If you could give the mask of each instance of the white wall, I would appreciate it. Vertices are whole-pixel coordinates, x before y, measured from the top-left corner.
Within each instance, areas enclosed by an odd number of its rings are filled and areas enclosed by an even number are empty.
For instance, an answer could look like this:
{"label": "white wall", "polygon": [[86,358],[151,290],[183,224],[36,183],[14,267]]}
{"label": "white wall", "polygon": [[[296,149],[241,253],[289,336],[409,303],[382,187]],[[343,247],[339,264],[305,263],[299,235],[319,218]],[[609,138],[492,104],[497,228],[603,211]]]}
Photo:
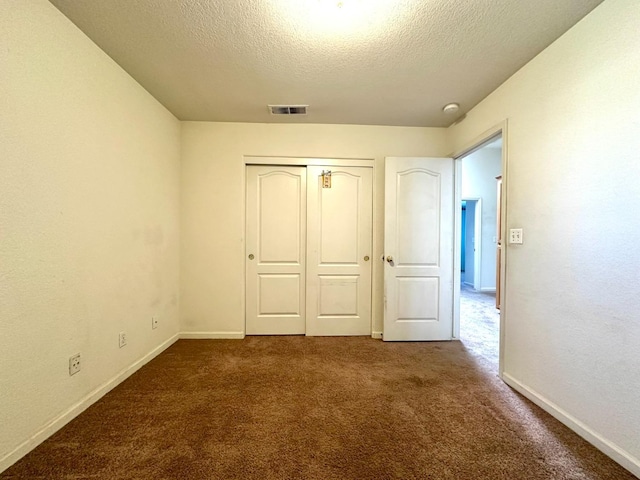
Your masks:
{"label": "white wall", "polygon": [[[179,229],[179,122],[46,0],[0,1],[0,29],[2,33],[0,89],[0,441],[0,471],[73,416],[111,380],[175,336],[178,331]],[[82,356],[82,371],[70,378],[67,358],[79,352]],[[128,333],[128,346],[118,349],[119,331]],[[151,315],[159,316],[159,328],[151,331]]]}
{"label": "white wall", "polygon": [[[496,176],[501,175],[501,167],[502,155],[501,148],[486,147],[476,151],[462,159],[462,198],[481,198],[481,230],[480,275],[479,284],[475,287],[484,291],[496,290],[496,251],[497,245],[495,239],[497,235],[497,189]],[[467,283],[473,283],[473,279],[466,277]]]}
{"label": "white wall", "polygon": [[489,128],[508,118],[507,226],[524,228],[524,245],[507,247],[507,274],[504,378],[549,409],[640,476],[640,297],[636,291],[640,280],[640,255],[636,254],[640,238],[640,212],[632,207],[640,196],[640,3],[636,0],[607,0],[472,110],[461,123],[448,129],[454,151],[462,149]]}
{"label": "white wall", "polygon": [[240,336],[244,330],[244,296],[245,176],[244,155],[337,158],[361,158],[375,159],[374,180],[373,306],[374,332],[382,331],[382,280],[383,226],[384,156],[443,156],[447,151],[444,129],[339,125],[297,125],[185,122],[182,127],[182,172],[181,311],[183,331],[212,336]]}
{"label": "white wall", "polygon": [[[382,310],[382,245],[383,157],[388,156],[440,156],[462,148],[487,129],[508,118],[508,226],[524,228],[525,244],[508,248],[504,377],[640,475],[640,410],[637,406],[640,398],[640,300],[633,288],[640,282],[640,256],[629,255],[640,240],[640,214],[630,209],[640,195],[640,88],[640,4],[635,0],[608,0],[515,75],[448,131],[449,142],[441,129],[313,125],[268,125],[185,123],[182,127],[181,207],[178,202],[180,124],[47,1],[0,2],[0,28],[3,33],[0,86],[0,263],[0,471],[41,436],[48,423],[63,417],[123,371],[170,341],[178,330],[178,218],[181,213],[182,328],[188,332],[235,333],[244,329],[244,155],[363,158],[375,158],[374,330],[381,330]],[[68,356],[78,352],[83,354],[83,370],[72,378],[67,375]],[[130,345],[121,350],[117,348],[117,332],[127,331]],[[160,328],[150,331],[150,316],[160,317]]]}

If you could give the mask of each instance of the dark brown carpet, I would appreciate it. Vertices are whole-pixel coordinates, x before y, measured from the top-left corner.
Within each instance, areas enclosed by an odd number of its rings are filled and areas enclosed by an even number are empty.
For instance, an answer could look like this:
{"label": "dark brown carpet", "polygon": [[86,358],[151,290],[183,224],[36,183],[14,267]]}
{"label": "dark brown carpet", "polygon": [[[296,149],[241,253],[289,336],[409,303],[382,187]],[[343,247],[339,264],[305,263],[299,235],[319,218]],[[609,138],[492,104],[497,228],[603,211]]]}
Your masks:
{"label": "dark brown carpet", "polygon": [[4,479],[493,479],[629,479],[636,478],[498,380],[488,361],[469,352],[461,342],[437,343],[386,343],[368,338],[253,337],[242,340],[201,341],[184,339],[173,346],[0,476]]}

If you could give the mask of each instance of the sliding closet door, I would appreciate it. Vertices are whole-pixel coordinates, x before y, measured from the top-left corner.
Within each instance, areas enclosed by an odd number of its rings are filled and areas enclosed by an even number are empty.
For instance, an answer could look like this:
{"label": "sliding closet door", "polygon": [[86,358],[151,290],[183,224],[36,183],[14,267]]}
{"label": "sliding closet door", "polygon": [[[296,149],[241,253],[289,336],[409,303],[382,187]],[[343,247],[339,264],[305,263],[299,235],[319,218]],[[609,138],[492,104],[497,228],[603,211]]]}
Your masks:
{"label": "sliding closet door", "polygon": [[306,238],[306,167],[247,166],[246,253],[246,334],[305,334],[305,260]]}
{"label": "sliding closet door", "polygon": [[[308,240],[307,255],[307,335],[371,335],[371,266],[372,244],[372,169],[363,167],[324,167],[308,166],[307,171],[307,236]],[[330,172],[330,180],[324,181],[323,172]]]}

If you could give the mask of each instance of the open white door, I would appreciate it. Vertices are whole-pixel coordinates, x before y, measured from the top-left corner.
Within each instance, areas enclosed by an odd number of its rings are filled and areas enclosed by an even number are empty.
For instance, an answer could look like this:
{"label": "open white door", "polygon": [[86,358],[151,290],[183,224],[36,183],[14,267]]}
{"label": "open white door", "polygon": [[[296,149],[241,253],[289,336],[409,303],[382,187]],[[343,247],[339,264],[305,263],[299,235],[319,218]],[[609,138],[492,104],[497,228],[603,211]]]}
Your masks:
{"label": "open white door", "polygon": [[384,273],[385,299],[383,340],[388,341],[398,341],[451,340],[453,333],[453,266],[454,218],[454,163],[452,158],[417,158],[387,157],[385,168],[385,236]]}

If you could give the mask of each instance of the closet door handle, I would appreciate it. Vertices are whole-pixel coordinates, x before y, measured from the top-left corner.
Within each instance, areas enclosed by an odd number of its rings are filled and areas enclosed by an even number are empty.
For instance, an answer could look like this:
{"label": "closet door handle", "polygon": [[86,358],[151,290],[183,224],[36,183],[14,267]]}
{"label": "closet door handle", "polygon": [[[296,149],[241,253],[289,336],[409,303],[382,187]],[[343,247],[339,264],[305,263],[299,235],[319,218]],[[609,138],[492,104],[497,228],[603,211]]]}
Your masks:
{"label": "closet door handle", "polygon": [[393,257],[391,256],[387,256],[386,259],[387,262],[391,264],[393,261]]}

